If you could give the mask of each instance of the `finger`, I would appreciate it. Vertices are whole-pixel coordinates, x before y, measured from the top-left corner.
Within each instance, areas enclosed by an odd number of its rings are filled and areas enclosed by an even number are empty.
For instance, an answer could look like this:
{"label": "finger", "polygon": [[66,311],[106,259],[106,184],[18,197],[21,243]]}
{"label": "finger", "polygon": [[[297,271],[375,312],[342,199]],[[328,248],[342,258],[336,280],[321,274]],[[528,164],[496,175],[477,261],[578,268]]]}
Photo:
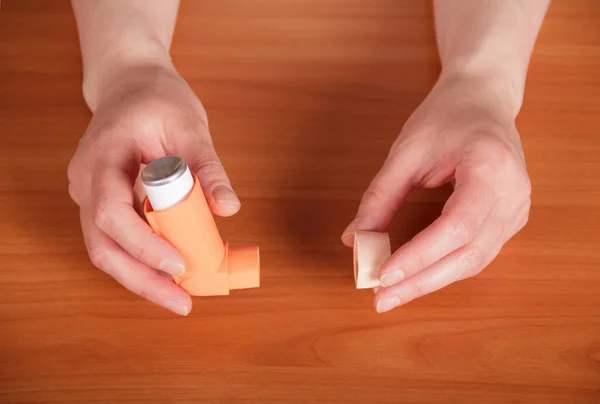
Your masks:
{"label": "finger", "polygon": [[[239,211],[241,205],[239,200],[232,188],[230,181],[219,159],[213,146],[207,129],[203,127],[198,132],[188,131],[178,136],[174,136],[169,139],[171,152],[183,158],[189,166],[192,171],[196,174],[202,187],[212,212],[217,215],[226,217],[233,215]],[[207,133],[200,133],[202,131]]]}
{"label": "finger", "polygon": [[395,252],[382,266],[380,270],[380,279],[382,286],[388,287],[416,274],[474,239],[495,202],[496,194],[493,189],[485,179],[474,176],[464,178],[456,185],[455,190],[447,202],[440,217],[429,226]]}
{"label": "finger", "polygon": [[342,241],[347,246],[352,246],[354,234],[357,230],[382,231],[387,226],[398,208],[416,182],[417,162],[415,156],[407,152],[398,152],[393,155],[390,155],[363,195],[355,219],[347,226],[342,235]]}
{"label": "finger", "polygon": [[173,282],[161,275],[155,270],[139,262],[121,248],[112,240],[94,225],[91,215],[91,208],[81,208],[81,220],[85,243],[92,263],[115,279],[123,286],[134,293],[158,305],[166,308],[178,314],[185,316],[191,311],[192,305],[190,296],[183,290],[177,286]]}
{"label": "finger", "polygon": [[166,241],[154,233],[148,225],[138,214],[134,208],[133,182],[135,178],[135,173],[132,179],[121,165],[110,164],[99,168],[92,181],[92,215],[94,223],[100,229],[133,257],[144,264],[179,277],[185,273],[185,261],[176,249]]}
{"label": "finger", "polygon": [[505,227],[505,219],[494,212],[488,215],[477,237],[470,243],[453,252],[426,269],[407,279],[390,287],[380,289],[375,295],[375,307],[378,312],[385,312],[420,297],[438,290],[452,283],[475,275],[488,265],[498,254],[503,244],[503,235]]}

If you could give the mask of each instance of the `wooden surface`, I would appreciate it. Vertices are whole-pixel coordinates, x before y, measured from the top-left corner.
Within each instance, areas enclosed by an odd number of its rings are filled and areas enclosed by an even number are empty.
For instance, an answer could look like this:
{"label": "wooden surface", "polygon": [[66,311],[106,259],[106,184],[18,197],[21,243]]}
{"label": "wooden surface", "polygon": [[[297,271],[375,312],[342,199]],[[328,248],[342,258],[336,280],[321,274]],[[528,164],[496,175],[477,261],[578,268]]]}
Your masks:
{"label": "wooden surface", "polygon": [[[552,5],[532,60],[524,107],[518,120],[533,183],[533,208],[529,226],[506,246],[497,260],[477,278],[461,282],[384,316],[372,309],[372,293],[353,288],[351,252],[342,246],[338,236],[352,217],[360,197],[408,115],[425,96],[438,72],[430,2],[386,0],[252,0],[184,1],[172,51],[177,67],[198,93],[208,110],[215,143],[244,205],[238,217],[219,221],[224,238],[239,243],[259,242],[262,250],[263,286],[258,290],[236,291],[231,297],[198,299],[189,318],[179,318],[132,295],[89,264],[79,227],[77,209],[67,196],[66,165],[90,117],[80,93],[81,70],[75,26],[67,1],[4,0],[0,23],[0,403],[168,403],[172,402],[335,403],[600,403],[600,2],[557,0]],[[396,247],[436,218],[448,193],[448,189],[413,193],[390,228]]]}

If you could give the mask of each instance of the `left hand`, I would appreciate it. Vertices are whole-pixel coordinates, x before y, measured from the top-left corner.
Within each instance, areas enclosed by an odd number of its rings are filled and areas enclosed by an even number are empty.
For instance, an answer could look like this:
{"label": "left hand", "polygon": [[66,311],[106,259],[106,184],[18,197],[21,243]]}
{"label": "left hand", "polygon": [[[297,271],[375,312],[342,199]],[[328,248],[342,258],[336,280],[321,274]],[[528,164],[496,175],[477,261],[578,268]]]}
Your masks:
{"label": "left hand", "polygon": [[411,189],[416,186],[431,188],[452,182],[455,187],[439,218],[395,252],[380,268],[381,288],[376,291],[375,300],[377,312],[384,312],[460,280],[476,275],[496,257],[502,246],[526,224],[529,215],[531,186],[518,133],[515,126],[515,117],[503,85],[493,77],[455,76],[441,78],[428,96],[409,119],[393,146],[385,163],[364,194],[355,219],[348,227],[342,237],[343,243],[351,247],[355,230],[382,231],[390,222],[395,212]]}

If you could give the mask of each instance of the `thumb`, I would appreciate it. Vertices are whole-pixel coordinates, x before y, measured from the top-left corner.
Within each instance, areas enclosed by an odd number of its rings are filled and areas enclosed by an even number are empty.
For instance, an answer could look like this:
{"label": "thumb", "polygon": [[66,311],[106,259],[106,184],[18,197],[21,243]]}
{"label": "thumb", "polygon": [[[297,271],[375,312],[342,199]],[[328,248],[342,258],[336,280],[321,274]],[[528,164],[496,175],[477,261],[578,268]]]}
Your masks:
{"label": "thumb", "polygon": [[354,234],[357,230],[382,231],[387,227],[396,211],[415,183],[415,176],[417,165],[413,158],[409,157],[408,153],[396,153],[390,155],[363,195],[355,218],[347,227],[343,233],[342,240],[346,246],[352,246]]}
{"label": "thumb", "polygon": [[207,129],[204,129],[202,134],[188,132],[174,139],[173,152],[184,159],[192,172],[196,174],[201,185],[210,208],[214,214],[225,217],[233,215],[239,211],[241,204],[232,187],[228,177],[216,153]]}

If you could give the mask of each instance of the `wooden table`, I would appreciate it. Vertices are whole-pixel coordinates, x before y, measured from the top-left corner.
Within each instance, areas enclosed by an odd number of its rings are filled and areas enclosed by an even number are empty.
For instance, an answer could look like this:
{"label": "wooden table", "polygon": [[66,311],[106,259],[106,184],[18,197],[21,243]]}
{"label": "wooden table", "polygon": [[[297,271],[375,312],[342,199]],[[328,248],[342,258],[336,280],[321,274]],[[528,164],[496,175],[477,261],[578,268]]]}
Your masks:
{"label": "wooden table", "polygon": [[[263,284],[259,290],[237,291],[230,297],[195,299],[192,315],[182,319],[131,294],[89,263],[79,227],[77,207],[68,198],[65,168],[90,117],[80,92],[81,68],[75,24],[67,1],[4,0],[0,17],[0,307],[0,403],[122,403],[221,402],[280,403],[600,403],[600,3],[594,0],[556,0],[551,8],[532,59],[524,107],[518,120],[533,184],[533,207],[528,227],[506,246],[496,261],[478,277],[454,285],[386,315],[377,315],[372,307],[372,292],[353,289],[351,252],[340,244],[339,235],[354,213],[360,197],[408,115],[423,98],[439,73],[429,1],[365,0],[253,0],[183,1],[173,52],[175,63],[204,101],[217,147],[244,205],[239,215],[219,222],[224,238],[240,243],[258,242],[262,248]],[[396,247],[437,217],[449,189],[413,193],[390,228]]]}

